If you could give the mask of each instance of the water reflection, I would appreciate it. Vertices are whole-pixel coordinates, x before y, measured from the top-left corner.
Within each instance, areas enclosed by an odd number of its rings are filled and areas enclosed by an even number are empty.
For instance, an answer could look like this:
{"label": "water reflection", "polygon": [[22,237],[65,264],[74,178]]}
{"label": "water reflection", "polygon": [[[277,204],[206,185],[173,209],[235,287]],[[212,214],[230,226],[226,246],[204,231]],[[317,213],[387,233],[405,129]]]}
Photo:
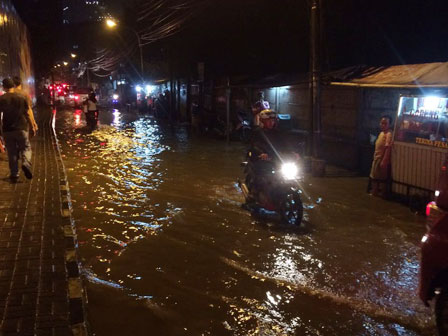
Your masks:
{"label": "water reflection", "polygon": [[74,118],[74,122],[76,127],[79,127],[77,126],[81,125],[81,112],[82,111],[79,110],[75,111]]}
{"label": "water reflection", "polygon": [[77,110],[59,122],[65,123],[62,128],[73,164],[68,171],[77,178],[73,181],[73,203],[82,202],[75,207],[85,212],[79,215],[82,222],[80,229],[79,243],[88,249],[98,249],[98,254],[86,263],[94,270],[106,270],[106,274],[110,275],[112,271],[111,260],[121,255],[132,244],[150,235],[157,234],[164,225],[168,225],[172,217],[182,209],[168,205],[151,203],[151,191],[157,190],[164,180],[165,171],[159,169],[160,163],[158,157],[164,151],[169,150],[169,146],[160,144],[161,135],[157,126],[150,119],[134,121],[124,125],[120,111],[116,110],[112,111],[113,119],[110,126],[103,122],[98,129],[90,134],[75,131],[83,127],[81,111]]}
{"label": "water reflection", "polygon": [[121,124],[121,114],[119,110],[118,109],[114,109],[113,112],[114,117],[113,121],[113,125],[116,126],[120,126]]}

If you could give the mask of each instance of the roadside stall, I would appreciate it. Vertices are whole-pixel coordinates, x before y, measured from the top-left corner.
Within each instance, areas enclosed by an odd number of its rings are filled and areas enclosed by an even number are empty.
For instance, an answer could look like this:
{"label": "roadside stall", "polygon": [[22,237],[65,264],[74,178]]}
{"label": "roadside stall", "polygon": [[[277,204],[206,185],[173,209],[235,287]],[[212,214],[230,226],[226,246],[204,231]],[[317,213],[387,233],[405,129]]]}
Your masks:
{"label": "roadside stall", "polygon": [[448,98],[439,96],[401,96],[397,113],[392,151],[392,191],[408,198],[417,195],[424,198],[433,198],[436,188],[441,168],[448,150],[448,115],[447,111],[448,103]]}

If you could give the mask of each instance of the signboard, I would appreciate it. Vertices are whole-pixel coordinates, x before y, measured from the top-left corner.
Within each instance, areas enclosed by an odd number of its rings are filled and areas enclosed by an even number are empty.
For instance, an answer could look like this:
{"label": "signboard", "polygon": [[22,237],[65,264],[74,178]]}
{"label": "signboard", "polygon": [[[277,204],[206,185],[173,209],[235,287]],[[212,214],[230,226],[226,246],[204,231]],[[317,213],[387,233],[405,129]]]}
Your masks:
{"label": "signboard", "polygon": [[448,143],[443,141],[439,141],[422,138],[418,138],[417,136],[416,141],[416,143],[419,144],[435,147],[439,148],[443,148],[448,149]]}

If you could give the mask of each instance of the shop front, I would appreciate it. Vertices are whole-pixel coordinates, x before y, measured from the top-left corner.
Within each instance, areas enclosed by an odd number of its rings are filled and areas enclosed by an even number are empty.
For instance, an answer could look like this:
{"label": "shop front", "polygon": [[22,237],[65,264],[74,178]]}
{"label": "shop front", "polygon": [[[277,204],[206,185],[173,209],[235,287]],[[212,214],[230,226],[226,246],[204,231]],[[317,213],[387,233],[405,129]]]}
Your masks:
{"label": "shop front", "polygon": [[448,152],[448,98],[437,96],[401,96],[396,119],[392,155],[392,191],[408,198],[417,195],[427,198],[433,198],[437,185],[441,167]]}

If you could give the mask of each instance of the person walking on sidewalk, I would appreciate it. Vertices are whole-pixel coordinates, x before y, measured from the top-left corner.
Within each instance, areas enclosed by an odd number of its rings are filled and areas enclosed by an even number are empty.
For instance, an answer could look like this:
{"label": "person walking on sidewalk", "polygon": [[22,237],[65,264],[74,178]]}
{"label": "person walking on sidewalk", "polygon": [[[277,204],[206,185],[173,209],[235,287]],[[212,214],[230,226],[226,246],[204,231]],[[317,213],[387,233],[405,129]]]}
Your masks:
{"label": "person walking on sidewalk", "polygon": [[22,160],[22,169],[27,179],[32,179],[31,159],[32,153],[29,139],[29,135],[34,136],[38,129],[30,106],[26,97],[22,94],[14,92],[14,81],[8,77],[2,80],[3,88],[6,93],[0,96],[0,114],[2,122],[2,131],[5,142],[8,157],[10,172],[10,178],[12,182],[17,182],[19,175],[18,167],[19,155]]}

